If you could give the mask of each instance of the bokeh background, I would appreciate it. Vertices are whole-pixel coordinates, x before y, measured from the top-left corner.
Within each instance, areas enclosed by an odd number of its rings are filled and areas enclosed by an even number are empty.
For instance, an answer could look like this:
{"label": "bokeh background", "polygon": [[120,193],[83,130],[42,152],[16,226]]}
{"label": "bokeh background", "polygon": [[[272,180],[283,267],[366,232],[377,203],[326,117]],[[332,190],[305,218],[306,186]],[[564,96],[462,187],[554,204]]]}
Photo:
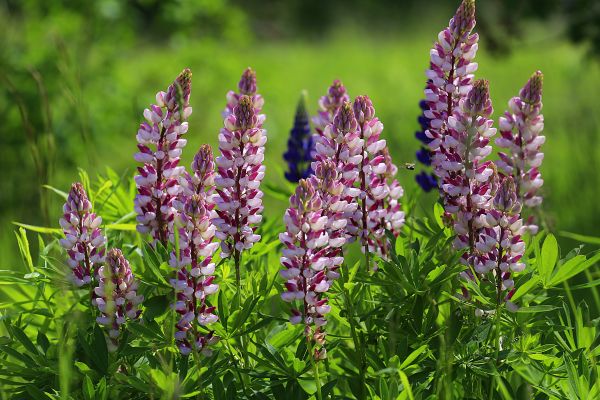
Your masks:
{"label": "bokeh background", "polygon": [[[244,67],[251,66],[257,71],[260,92],[264,97],[269,139],[266,156],[267,184],[283,185],[283,154],[300,91],[308,90],[309,110],[315,114],[318,100],[335,77],[343,80],[351,95],[369,94],[385,127],[384,133],[397,165],[415,161],[418,102],[422,98],[430,47],[458,5],[458,1],[290,0],[93,0],[0,0],[0,172],[0,269],[19,268],[13,221],[46,226],[57,226],[62,200],[41,185],[48,184],[65,191],[78,175],[78,166],[95,176],[108,166],[127,178],[135,174],[135,135],[144,109],[185,66],[193,69],[192,114],[183,161],[186,166],[201,142],[216,146],[226,91],[235,88]],[[536,68],[545,73],[544,110],[546,121],[543,173],[544,215],[551,229],[600,236],[600,173],[600,0],[479,0],[477,30],[481,36],[477,76],[490,79],[496,119]],[[413,171],[402,169],[399,177],[409,196],[418,194]],[[266,212],[269,217],[280,218],[285,202],[270,198]],[[418,200],[424,209],[430,209],[437,195],[432,193]],[[561,237],[562,244],[569,246],[568,239]]]}

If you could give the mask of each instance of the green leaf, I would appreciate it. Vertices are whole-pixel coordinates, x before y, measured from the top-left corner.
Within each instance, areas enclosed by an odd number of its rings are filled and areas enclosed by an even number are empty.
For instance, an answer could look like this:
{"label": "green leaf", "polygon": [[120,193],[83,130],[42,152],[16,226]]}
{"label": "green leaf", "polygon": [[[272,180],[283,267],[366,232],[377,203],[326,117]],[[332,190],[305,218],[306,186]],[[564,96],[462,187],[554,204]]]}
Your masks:
{"label": "green leaf", "polygon": [[93,383],[91,379],[87,374],[84,378],[83,383],[82,392],[84,396],[85,400],[94,400],[95,396],[94,397],[94,392],[95,392]]}
{"label": "green leaf", "polygon": [[549,281],[558,257],[559,250],[557,241],[553,234],[548,234],[543,243],[541,251],[541,260],[539,264],[539,271],[542,278],[545,282]]}
{"label": "green leaf", "polygon": [[103,227],[107,230],[128,231],[136,231],[136,227],[137,225],[133,223],[115,223],[111,224],[108,224]]}
{"label": "green leaf", "polygon": [[91,346],[90,346],[93,353],[93,361],[98,367],[99,372],[104,375],[108,372],[108,350],[105,336],[100,326],[95,324],[93,331]]}
{"label": "green leaf", "polygon": [[517,312],[518,313],[526,314],[531,313],[543,313],[555,310],[560,308],[560,307],[549,305],[535,305],[537,306],[523,307],[518,309]]}
{"label": "green leaf", "polygon": [[53,228],[37,226],[26,224],[21,223],[13,221],[12,223],[15,225],[30,231],[39,232],[37,233],[58,234],[62,234],[62,229],[58,228]]}
{"label": "green leaf", "polygon": [[401,369],[405,369],[413,363],[421,354],[427,350],[428,350],[428,346],[426,344],[421,346],[408,355],[399,368]]}
{"label": "green leaf", "polygon": [[511,300],[513,302],[520,298],[524,295],[530,292],[533,288],[539,284],[540,278],[540,277],[536,275],[532,275],[529,279],[525,281],[525,283],[519,286],[513,296]]}
{"label": "green leaf", "polygon": [[558,232],[560,236],[576,240],[578,242],[597,245],[600,245],[600,237],[596,237],[578,234],[565,231]]}
{"label": "green leaf", "polygon": [[160,296],[155,296],[150,298],[144,302],[145,309],[144,312],[144,318],[147,320],[153,320],[158,317],[164,314],[168,309],[169,303],[169,299],[165,294]]}
{"label": "green leaf", "polygon": [[61,197],[62,199],[67,200],[69,194],[56,188],[52,186],[48,185],[42,185],[42,187],[51,191],[55,193]]}
{"label": "green leaf", "polygon": [[39,351],[33,343],[29,338],[24,332],[24,331],[17,327],[12,325],[11,329],[13,336],[24,346],[27,351],[33,354],[38,355],[39,355]]}
{"label": "green leaf", "polygon": [[557,285],[584,271],[585,270],[600,261],[600,251],[586,261],[586,257],[581,255],[576,256],[571,259],[557,268],[558,270],[552,278],[547,284],[547,287],[552,287]]}

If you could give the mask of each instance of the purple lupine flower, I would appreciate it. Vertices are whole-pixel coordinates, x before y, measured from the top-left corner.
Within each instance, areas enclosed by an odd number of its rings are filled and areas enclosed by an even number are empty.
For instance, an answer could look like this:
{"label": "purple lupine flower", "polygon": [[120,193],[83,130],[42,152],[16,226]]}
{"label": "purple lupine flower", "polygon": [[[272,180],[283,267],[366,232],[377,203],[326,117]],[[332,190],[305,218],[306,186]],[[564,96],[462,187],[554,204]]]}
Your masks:
{"label": "purple lupine flower", "polygon": [[[219,147],[221,154],[216,160],[218,172],[215,182],[218,188],[215,199],[218,208],[216,217],[213,221],[218,230],[217,235],[221,242],[221,256],[226,257],[233,255],[236,268],[236,276],[238,283],[240,278],[239,264],[241,252],[249,249],[261,238],[255,232],[262,218],[261,213],[263,209],[262,200],[263,194],[260,188],[260,183],[264,177],[265,167],[262,163],[264,159],[264,146],[267,140],[266,132],[262,127],[265,119],[264,115],[259,113],[263,98],[256,94],[251,97],[247,95],[241,95],[231,114],[225,118],[224,126],[219,135]],[[255,104],[253,100],[259,99],[259,105]]]}
{"label": "purple lupine flower", "polygon": [[471,90],[473,79],[473,74],[477,68],[477,64],[472,61],[476,54],[478,46],[478,34],[470,34],[475,25],[475,0],[463,0],[450,22],[448,27],[439,33],[438,39],[430,53],[430,68],[427,72],[428,83],[425,93],[428,110],[424,110],[424,116],[429,119],[429,126],[425,133],[430,140],[429,147],[433,153],[432,162],[434,170],[445,169],[441,164],[445,158],[442,154],[444,150],[444,139],[449,129],[449,118],[461,109],[460,104]]}
{"label": "purple lupine flower", "polygon": [[177,300],[174,307],[180,317],[176,324],[175,337],[182,355],[188,355],[194,349],[208,356],[212,353],[208,346],[220,339],[210,330],[206,335],[198,331],[196,323],[203,327],[215,322],[219,319],[214,312],[215,308],[207,303],[207,297],[218,290],[218,285],[214,283],[215,264],[211,260],[219,244],[213,241],[216,229],[212,222],[214,204],[213,200],[215,167],[212,151],[209,145],[202,145],[192,163],[190,172],[185,174],[180,179],[183,190],[175,204],[177,210],[176,223],[179,235],[179,254],[175,250],[171,254],[170,265],[177,270],[175,278],[170,281],[176,292]]}
{"label": "purple lupine flower", "polygon": [[100,228],[102,218],[91,212],[92,206],[81,183],[73,183],[66,202],[63,208],[63,216],[59,221],[65,236],[60,242],[61,246],[67,251],[69,257],[68,264],[72,271],[72,280],[76,286],[80,287],[90,283],[95,277],[97,270],[104,260],[106,239]]}
{"label": "purple lupine flower", "polygon": [[313,121],[317,135],[323,135],[325,127],[329,124],[332,123],[335,116],[344,103],[349,101],[350,99],[343,84],[340,80],[334,80],[331,86],[329,87],[327,95],[321,97],[319,101],[319,107],[320,109],[317,116],[313,117]]}
{"label": "purple lupine flower", "polygon": [[477,242],[477,255],[474,261],[474,270],[481,276],[487,276],[489,281],[495,286],[497,306],[506,301],[507,308],[513,310],[517,307],[510,301],[515,290],[514,285],[514,274],[524,270],[525,265],[521,260],[525,249],[525,245],[521,237],[524,230],[523,223],[520,217],[521,207],[512,176],[501,176],[498,188],[493,199],[493,207],[485,214],[484,225],[480,232]]}
{"label": "purple lupine flower", "polygon": [[327,230],[328,220],[319,191],[314,185],[314,179],[308,180],[302,179],[299,183],[294,194],[290,198],[290,206],[285,213],[284,220],[286,227],[286,232],[280,234],[280,239],[284,246],[283,255],[281,262],[285,268],[279,272],[285,280],[285,292],[281,295],[283,300],[289,302],[299,302],[301,307],[293,309],[290,322],[294,324],[303,323],[305,327],[304,333],[307,338],[315,342],[315,359],[325,358],[325,334],[323,327],[327,322],[325,316],[331,311],[325,294],[331,285],[328,267],[333,263],[339,265],[339,261],[335,261],[328,257],[329,241]]}
{"label": "purple lupine flower", "polygon": [[[397,169],[391,161],[391,157],[387,151],[386,141],[379,138],[383,129],[383,125],[375,115],[375,110],[369,96],[358,96],[354,102],[354,114],[357,120],[360,134],[361,158],[359,169],[358,185],[360,190],[358,198],[359,208],[359,218],[352,220],[352,224],[357,226],[358,236],[361,242],[363,251],[367,256],[367,263],[369,263],[368,253],[375,253],[384,257],[389,247],[388,241],[385,235],[385,230],[388,226],[387,221],[391,221],[392,217],[388,217],[388,208],[386,204],[390,200],[397,202],[398,198],[402,195],[402,190],[397,181],[393,181],[396,199],[390,199],[390,188],[388,180],[397,174]],[[398,216],[403,220],[403,214]]]}
{"label": "purple lupine flower", "polygon": [[156,96],[156,104],[152,105],[144,111],[145,122],[141,124],[137,134],[139,152],[135,154],[135,160],[145,164],[137,169],[139,173],[135,178],[138,193],[135,199],[135,210],[137,214],[137,230],[141,233],[150,233],[154,240],[166,245],[172,233],[172,228],[175,211],[172,203],[179,192],[178,178],[183,171],[183,167],[178,166],[182,149],[188,142],[181,136],[187,132],[188,126],[187,120],[192,111],[189,102],[191,90],[191,73],[190,69],[185,69],[168,88],[166,92],[158,92]]}
{"label": "purple lupine flower", "polygon": [[288,149],[283,157],[288,164],[289,171],[285,172],[285,176],[288,181],[295,183],[301,179],[309,177],[313,172],[310,165],[312,160],[311,153],[313,146],[309,116],[306,107],[304,94],[299,101],[296,111],[293,128],[290,132],[290,136],[288,140]]}
{"label": "purple lupine flower", "polygon": [[491,199],[494,192],[494,186],[489,182],[495,171],[495,166],[485,159],[491,152],[490,139],[496,132],[492,120],[488,118],[492,112],[492,105],[489,96],[489,86],[487,81],[479,80],[474,83],[473,88],[448,120],[449,129],[443,140],[443,152],[435,155],[440,159],[440,169],[436,170],[441,181],[441,191],[447,216],[453,220],[454,228],[457,235],[454,245],[458,248],[468,248],[462,259],[463,265],[472,266],[475,252],[477,231],[482,227],[481,217],[490,206]]}
{"label": "purple lupine flower", "polygon": [[107,327],[109,331],[109,339],[108,343],[109,351],[116,351],[121,328],[128,319],[137,319],[141,313],[139,309],[139,305],[143,300],[143,296],[136,294],[138,283],[131,270],[129,263],[124,256],[120,249],[111,249],[106,256],[106,264],[100,267],[98,271],[98,285],[94,290],[94,296],[93,303],[99,309],[100,314],[97,318],[98,323]]}
{"label": "purple lupine flower", "polygon": [[[542,95],[543,73],[536,71],[521,90],[518,97],[513,97],[509,102],[509,109],[499,120],[499,124],[501,137],[497,138],[495,143],[500,147],[508,149],[507,153],[499,153],[500,160],[496,163],[500,169],[507,174],[513,176],[521,204],[530,208],[538,207],[542,201],[542,197],[537,194],[539,188],[544,184],[539,170],[545,154],[540,151],[541,146],[545,141],[545,136],[541,135],[544,125],[544,119],[541,113],[542,105]],[[526,227],[527,231],[533,234],[537,233],[538,227],[531,216]]]}
{"label": "purple lupine flower", "polygon": [[[432,151],[429,147],[429,143],[433,140],[426,135],[426,131],[430,128],[430,120],[425,116],[425,112],[429,110],[428,103],[424,100],[420,100],[419,106],[423,113],[417,118],[421,129],[415,133],[415,137],[423,144],[417,152],[416,155],[418,161],[426,166],[430,166],[432,161]],[[437,179],[434,173],[422,171],[414,177],[415,179],[424,192],[428,192],[437,187]],[[431,79],[428,83],[431,83]]]}

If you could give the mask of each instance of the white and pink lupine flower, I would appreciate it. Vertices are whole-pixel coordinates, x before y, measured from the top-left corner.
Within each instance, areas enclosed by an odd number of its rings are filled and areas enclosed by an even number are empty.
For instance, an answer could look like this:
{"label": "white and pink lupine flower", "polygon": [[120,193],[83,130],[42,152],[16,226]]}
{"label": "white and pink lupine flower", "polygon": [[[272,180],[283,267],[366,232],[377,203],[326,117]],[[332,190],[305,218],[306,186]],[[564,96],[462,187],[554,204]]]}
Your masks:
{"label": "white and pink lupine flower", "polygon": [[68,264],[72,271],[71,279],[76,286],[80,287],[89,284],[94,278],[100,265],[104,262],[106,239],[100,228],[103,219],[92,212],[92,206],[81,183],[73,183],[66,202],[63,208],[63,216],[59,221],[65,236],[60,242],[61,246],[66,250],[69,257]]}
{"label": "white and pink lupine flower", "polygon": [[108,344],[109,351],[116,351],[121,328],[125,324],[127,320],[132,320],[138,318],[141,313],[139,309],[139,305],[143,300],[143,296],[136,294],[138,283],[131,270],[129,263],[124,256],[120,249],[111,249],[106,256],[106,263],[98,270],[98,285],[94,290],[94,294],[93,304],[99,309],[100,314],[97,318],[98,323],[107,327],[109,339]]}
{"label": "white and pink lupine flower", "polygon": [[138,142],[139,152],[135,154],[135,160],[145,165],[138,167],[139,174],[135,176],[136,185],[138,190],[135,200],[134,207],[137,214],[137,230],[141,233],[150,233],[154,240],[166,245],[173,231],[172,229],[175,212],[173,202],[180,190],[178,179],[184,169],[179,164],[181,152],[187,141],[181,137],[187,132],[188,126],[187,120],[192,112],[189,102],[191,90],[191,73],[190,69],[185,69],[168,88],[166,92],[157,92],[155,104],[144,110],[145,122],[141,124],[136,137]]}
{"label": "white and pink lupine flower", "polygon": [[441,182],[440,187],[447,219],[452,220],[457,237],[455,241],[455,248],[468,248],[462,259],[464,265],[472,266],[475,250],[478,230],[483,227],[482,217],[489,208],[495,190],[492,179],[495,172],[495,166],[490,162],[485,160],[492,150],[489,139],[497,133],[490,118],[492,108],[487,81],[477,80],[467,98],[463,100],[448,121],[449,129],[443,140],[443,152],[438,155],[443,157],[440,163],[441,168],[436,170]]}
{"label": "white and pink lupine flower", "polygon": [[328,124],[332,123],[335,116],[343,104],[349,101],[350,99],[343,84],[340,80],[334,80],[331,86],[329,87],[327,95],[323,96],[319,99],[319,113],[312,119],[317,133],[316,134],[322,136],[325,128]]}
{"label": "white and pink lupine flower", "polygon": [[212,197],[214,189],[215,164],[210,146],[204,144],[195,156],[191,166],[191,171],[186,173],[180,178],[182,191],[175,203],[178,212],[176,218],[179,236],[179,253],[173,251],[171,255],[170,266],[176,269],[176,276],[170,281],[176,292],[177,300],[174,307],[180,317],[176,324],[175,338],[182,355],[188,355],[194,350],[207,355],[212,354],[209,346],[219,340],[211,331],[203,335],[198,329],[198,325],[205,327],[217,321],[218,317],[214,312],[216,308],[207,302],[208,296],[216,293],[219,287],[214,281],[215,265],[212,261],[212,256],[220,245],[214,241],[215,227],[212,223],[214,203]]}
{"label": "white and pink lupine flower", "polygon": [[260,188],[260,184],[264,177],[265,172],[264,159],[264,146],[267,140],[266,131],[262,128],[265,118],[264,114],[258,114],[261,108],[252,102],[257,96],[241,95],[231,114],[225,118],[224,126],[219,135],[219,147],[221,154],[216,160],[218,171],[215,181],[217,188],[217,195],[215,199],[217,206],[217,216],[213,221],[218,230],[217,235],[221,242],[221,253],[224,258],[233,255],[236,268],[236,276],[239,283],[240,274],[239,267],[241,253],[251,248],[261,237],[255,233],[262,218],[261,214],[263,209],[262,200],[263,194]]}
{"label": "white and pink lupine flower", "polygon": [[325,293],[330,289],[331,279],[337,278],[337,272],[331,267],[341,264],[340,257],[330,257],[331,245],[327,230],[329,221],[319,191],[315,186],[315,179],[300,180],[295,192],[290,198],[290,206],[285,213],[284,220],[286,227],[286,232],[280,234],[280,239],[284,246],[281,262],[284,267],[279,273],[285,280],[285,291],[281,296],[284,301],[299,304],[299,308],[293,308],[290,322],[294,324],[303,323],[305,336],[316,344],[315,351],[315,359],[325,358],[325,333],[323,328],[326,323],[326,315],[331,310]]}
{"label": "white and pink lupine flower", "polygon": [[[544,126],[544,119],[541,113],[542,105],[542,95],[543,73],[536,71],[521,90],[518,97],[513,97],[508,103],[509,109],[499,120],[499,125],[501,137],[497,138],[495,143],[500,147],[508,149],[506,153],[500,152],[497,166],[505,173],[513,176],[521,204],[529,208],[538,207],[542,201],[542,197],[538,195],[538,189],[544,184],[539,170],[545,154],[539,150],[546,138],[542,134]],[[527,231],[533,234],[537,233],[539,227],[534,223],[533,216],[529,217],[526,227]]]}
{"label": "white and pink lupine flower", "polygon": [[475,24],[475,0],[463,0],[447,27],[439,33],[438,40],[430,52],[430,68],[426,73],[428,82],[425,93],[427,108],[424,112],[424,116],[429,120],[429,128],[425,131],[432,153],[432,163],[434,170],[446,168],[440,164],[445,158],[443,154],[444,138],[450,128],[447,120],[460,109],[460,104],[471,90],[474,77],[473,73],[477,70],[477,63],[472,62],[478,49],[478,34],[471,34]]}
{"label": "white and pink lupine flower", "polygon": [[506,301],[507,308],[514,311],[516,307],[510,300],[515,292],[514,281],[514,274],[524,270],[525,264],[521,261],[525,248],[525,244],[521,238],[524,228],[520,215],[521,207],[512,176],[500,176],[500,183],[493,199],[493,207],[485,213],[484,226],[480,231],[477,240],[477,254],[474,260],[474,268],[477,274],[488,277],[487,281],[491,282],[495,286],[497,306]]}
{"label": "white and pink lupine flower", "polygon": [[[390,243],[386,237],[385,230],[390,229],[397,236],[405,215],[399,210],[399,199],[404,192],[398,182],[394,179],[397,169],[393,164],[387,148],[386,141],[380,138],[384,125],[375,116],[375,110],[369,96],[359,96],[355,99],[353,107],[355,116],[358,122],[361,141],[361,159],[357,183],[360,193],[358,197],[359,209],[357,214],[361,217],[351,222],[356,226],[364,254],[374,253],[383,257],[388,253]],[[370,263],[369,256],[366,263]]]}

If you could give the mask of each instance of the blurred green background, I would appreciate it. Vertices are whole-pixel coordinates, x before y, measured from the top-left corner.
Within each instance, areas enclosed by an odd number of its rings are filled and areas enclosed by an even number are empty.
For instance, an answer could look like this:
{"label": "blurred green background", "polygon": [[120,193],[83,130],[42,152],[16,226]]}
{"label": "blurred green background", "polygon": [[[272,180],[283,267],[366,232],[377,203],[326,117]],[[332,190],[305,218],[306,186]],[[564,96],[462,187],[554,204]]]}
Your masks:
{"label": "blurred green background", "polygon": [[[192,114],[183,161],[186,166],[201,143],[216,144],[226,92],[235,88],[242,70],[251,65],[257,72],[260,92],[264,97],[269,139],[266,155],[268,184],[283,184],[283,154],[300,91],[308,90],[310,111],[315,114],[318,100],[335,77],[343,80],[351,95],[369,94],[385,127],[384,133],[397,165],[414,161],[418,143],[414,137],[431,45],[458,5],[457,1],[437,1],[297,0],[282,2],[263,0],[128,0],[67,1],[0,0],[0,30],[3,44],[0,48],[0,170],[4,172],[0,181],[0,269],[18,268],[18,255],[11,220],[36,225],[57,226],[62,200],[41,186],[46,183],[65,191],[77,177],[77,166],[86,169],[93,176],[108,166],[129,177],[135,173],[135,137],[143,109],[154,100],[154,93],[165,88],[185,66],[193,69]],[[545,73],[544,108],[547,141],[543,148],[546,155],[542,170],[545,181],[543,211],[553,229],[600,236],[598,201],[600,182],[600,68],[597,55],[600,45],[600,0],[543,1],[487,0],[478,3],[478,30],[482,38],[477,59],[480,66],[476,76],[490,79],[496,119],[534,70],[541,69]],[[399,178],[409,194],[415,193],[414,172],[403,169]],[[266,214],[279,219],[285,202],[271,200]],[[423,208],[430,209],[436,195],[432,193],[420,199]]]}

